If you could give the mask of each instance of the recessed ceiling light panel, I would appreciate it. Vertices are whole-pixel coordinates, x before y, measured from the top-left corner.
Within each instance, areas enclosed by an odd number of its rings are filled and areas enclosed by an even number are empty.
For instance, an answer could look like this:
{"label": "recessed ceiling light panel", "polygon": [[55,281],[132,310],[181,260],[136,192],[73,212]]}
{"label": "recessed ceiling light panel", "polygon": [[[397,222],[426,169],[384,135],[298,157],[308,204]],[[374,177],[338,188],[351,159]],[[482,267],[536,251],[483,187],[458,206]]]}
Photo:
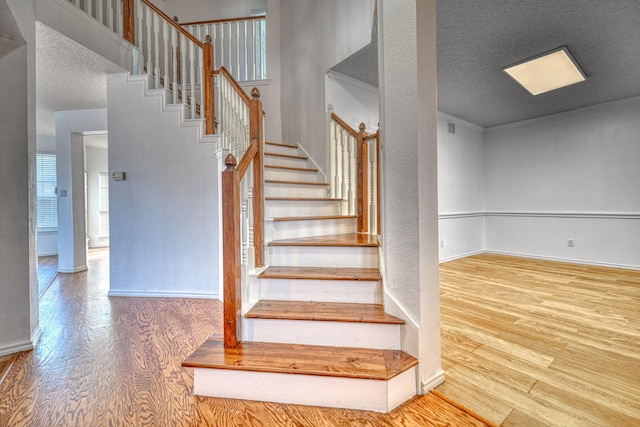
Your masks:
{"label": "recessed ceiling light panel", "polygon": [[554,50],[505,68],[502,70],[506,73],[533,95],[537,95],[581,82],[586,80],[586,76],[570,53],[566,46]]}

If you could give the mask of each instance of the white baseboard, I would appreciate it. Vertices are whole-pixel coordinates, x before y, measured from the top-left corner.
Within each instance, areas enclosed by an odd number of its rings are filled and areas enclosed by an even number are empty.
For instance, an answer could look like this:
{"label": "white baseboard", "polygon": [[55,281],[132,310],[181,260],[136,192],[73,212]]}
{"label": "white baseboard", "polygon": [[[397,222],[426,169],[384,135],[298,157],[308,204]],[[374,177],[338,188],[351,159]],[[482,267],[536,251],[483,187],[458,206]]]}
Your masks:
{"label": "white baseboard", "polygon": [[37,255],[38,257],[53,256],[57,256],[58,254],[58,252],[56,251],[52,252],[48,252],[38,253]]}
{"label": "white baseboard", "polygon": [[[34,350],[34,340],[29,340],[27,341],[22,341],[14,343],[0,347],[0,356],[3,356],[23,351]],[[38,334],[38,341],[40,334]]]}
{"label": "white baseboard", "polygon": [[76,273],[88,270],[88,267],[86,266],[80,266],[82,267],[77,267],[73,269],[70,269],[58,268],[58,272],[61,273]]}
{"label": "white baseboard", "polygon": [[471,256],[488,252],[484,250],[476,250],[478,251],[474,251],[461,254],[458,254],[440,259],[438,263],[442,263],[468,257]]}
{"label": "white baseboard", "polygon": [[420,383],[421,389],[421,394],[425,394],[429,392],[444,382],[445,378],[445,373],[442,369],[426,380]]}
{"label": "white baseboard", "polygon": [[535,255],[523,253],[505,251],[487,250],[483,253],[487,253],[520,257],[554,261],[572,263],[576,264],[598,266],[634,270],[640,270],[640,266],[612,263],[606,263],[567,258],[556,257]]}
{"label": "white baseboard", "polygon": [[220,299],[218,292],[206,293],[180,292],[167,292],[151,291],[147,292],[143,291],[110,291],[108,293],[108,297],[128,297],[163,298],[173,298],[196,299]]}

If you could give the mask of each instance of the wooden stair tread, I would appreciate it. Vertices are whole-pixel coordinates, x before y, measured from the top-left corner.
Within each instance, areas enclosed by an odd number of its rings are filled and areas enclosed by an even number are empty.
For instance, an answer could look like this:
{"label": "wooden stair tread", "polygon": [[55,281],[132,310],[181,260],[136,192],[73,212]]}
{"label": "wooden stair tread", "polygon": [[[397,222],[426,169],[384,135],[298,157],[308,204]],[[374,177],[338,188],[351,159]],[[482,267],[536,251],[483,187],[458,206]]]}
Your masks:
{"label": "wooden stair tread", "polygon": [[278,143],[269,141],[265,141],[266,146],[267,145],[270,145],[284,147],[295,149],[299,148],[295,145],[286,144],[282,143]]}
{"label": "wooden stair tread", "polygon": [[289,217],[276,217],[272,219],[276,222],[293,221],[308,220],[321,220],[344,219],[353,219],[358,217],[354,215],[327,215],[325,216],[311,216]]}
{"label": "wooden stair tread", "polygon": [[313,173],[317,173],[319,169],[309,168],[290,167],[288,166],[268,165],[264,165],[265,169],[275,169],[291,171],[308,172]]}
{"label": "wooden stair tread", "polygon": [[382,279],[378,268],[343,268],[311,267],[270,266],[258,276],[259,278],[284,279],[305,279],[328,280],[343,280],[366,281],[378,281]]}
{"label": "wooden stair tread", "polygon": [[265,197],[265,201],[326,201],[337,202],[342,201],[342,199],[336,198],[325,198],[293,197]]}
{"label": "wooden stair tread", "polygon": [[316,182],[295,181],[281,180],[264,180],[265,184],[268,183],[282,184],[299,185],[320,186],[324,186],[326,187],[330,185],[328,183]]}
{"label": "wooden stair tread", "polygon": [[265,156],[278,157],[290,158],[304,160],[308,160],[308,157],[304,156],[292,155],[283,154],[270,152],[265,152],[264,154]]}
{"label": "wooden stair tread", "polygon": [[388,380],[418,364],[415,358],[400,350],[387,350],[293,344],[250,342],[243,342],[235,349],[224,349],[222,335],[214,335],[207,340],[190,356],[182,363],[182,367],[195,368],[206,368],[292,374],[294,374],[378,380]]}
{"label": "wooden stair tread", "polygon": [[327,321],[359,323],[404,324],[403,320],[391,315],[387,314],[381,304],[369,304],[322,302],[293,301],[263,300],[258,302],[253,308],[246,313],[245,318],[317,321]]}
{"label": "wooden stair tread", "polygon": [[269,246],[318,246],[349,247],[379,247],[379,242],[377,236],[357,233],[348,233],[346,234],[340,234],[319,236],[300,238],[276,240],[269,242]]}

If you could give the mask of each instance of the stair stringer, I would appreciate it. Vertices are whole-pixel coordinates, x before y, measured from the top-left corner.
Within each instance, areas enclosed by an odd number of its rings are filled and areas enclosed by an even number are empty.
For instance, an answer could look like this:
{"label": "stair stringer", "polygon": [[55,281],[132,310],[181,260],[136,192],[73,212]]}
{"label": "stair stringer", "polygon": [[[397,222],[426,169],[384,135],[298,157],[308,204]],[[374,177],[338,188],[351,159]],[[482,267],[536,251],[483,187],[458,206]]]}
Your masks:
{"label": "stair stringer", "polygon": [[187,118],[187,114],[185,110],[187,108],[186,104],[177,104],[168,102],[169,97],[168,90],[164,88],[157,89],[150,87],[153,77],[148,74],[135,74],[127,73],[127,81],[132,82],[143,82],[144,86],[144,95],[147,97],[157,97],[161,99],[163,112],[178,112],[178,123],[180,127],[187,128],[195,128],[197,132],[196,142],[201,143],[209,143],[214,145],[214,149],[219,149],[221,144],[221,134],[207,135],[205,131],[205,120],[201,118],[191,119],[193,118]]}

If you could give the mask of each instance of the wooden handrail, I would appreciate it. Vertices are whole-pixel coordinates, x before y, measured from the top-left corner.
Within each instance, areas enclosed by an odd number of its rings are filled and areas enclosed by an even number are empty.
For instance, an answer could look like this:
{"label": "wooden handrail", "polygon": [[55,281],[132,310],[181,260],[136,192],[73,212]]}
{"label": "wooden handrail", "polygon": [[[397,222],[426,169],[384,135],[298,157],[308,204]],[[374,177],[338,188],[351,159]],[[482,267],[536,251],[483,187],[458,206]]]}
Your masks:
{"label": "wooden handrail", "polygon": [[160,16],[172,26],[175,28],[182,34],[189,39],[195,44],[201,48],[204,48],[203,42],[200,41],[194,36],[186,30],[179,24],[177,23],[171,18],[167,15],[161,10],[148,0],[139,0],[150,8],[156,13]]}
{"label": "wooden handrail", "polygon": [[265,19],[266,15],[259,16],[254,16],[234,18],[228,18],[215,20],[201,21],[189,22],[181,23],[179,24],[185,26],[194,25],[200,25],[211,24],[231,22],[242,21],[256,20]]}
{"label": "wooden handrail", "polygon": [[251,102],[251,98],[246,93],[243,88],[239,85],[235,79],[224,66],[221,66],[220,69],[214,71],[214,74],[221,74],[225,76],[230,82],[234,88],[242,98],[245,103],[249,106]]}
{"label": "wooden handrail", "polygon": [[358,132],[336,114],[333,111],[331,114],[331,118],[335,121],[352,136],[357,139]]}
{"label": "wooden handrail", "polygon": [[251,164],[253,164],[253,215],[254,259],[255,267],[259,268],[264,265],[263,257],[264,237],[264,187],[263,174],[264,152],[263,148],[264,142],[262,105],[259,89],[253,88],[249,106],[250,120],[249,132],[251,143],[238,164],[233,154],[229,154],[225,160],[226,169],[222,173],[222,216],[223,236],[224,320],[224,347],[229,348],[236,348],[241,342],[242,337],[241,322],[241,307],[242,303],[241,286],[241,265],[240,261],[241,239],[241,226],[240,187],[241,181]]}

